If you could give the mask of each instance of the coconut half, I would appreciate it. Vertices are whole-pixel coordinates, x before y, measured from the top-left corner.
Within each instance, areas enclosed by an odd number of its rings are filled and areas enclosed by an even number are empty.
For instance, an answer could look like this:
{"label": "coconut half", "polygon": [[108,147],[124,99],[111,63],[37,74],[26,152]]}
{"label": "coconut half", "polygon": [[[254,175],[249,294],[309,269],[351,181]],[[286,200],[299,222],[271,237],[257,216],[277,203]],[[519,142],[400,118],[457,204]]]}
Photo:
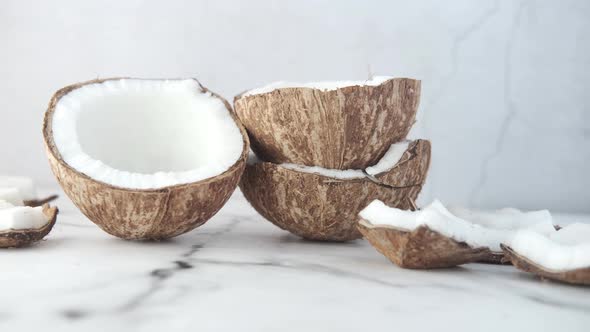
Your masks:
{"label": "coconut half", "polygon": [[43,130],[47,153],[52,170],[65,192],[87,217],[108,233],[126,239],[165,239],[187,232],[206,222],[222,207],[236,187],[245,165],[249,148],[249,142],[244,129],[234,115],[229,104],[222,98],[206,89],[195,79],[176,80],[107,79],[71,85],[56,92],[45,115]]}
{"label": "coconut half", "polygon": [[535,274],[540,277],[573,284],[590,285],[590,224],[575,223],[564,227],[556,232],[545,234],[528,230],[519,231],[508,244],[502,246],[507,257],[518,269]]}
{"label": "coconut half", "polygon": [[318,166],[331,169],[363,169],[376,163],[384,154],[391,145],[404,139],[414,123],[420,96],[420,81],[406,78],[378,77],[368,81],[323,82],[301,84],[280,82],[261,88],[248,91],[235,97],[234,106],[237,114],[249,133],[253,150],[261,159],[279,164],[284,163],[312,166]]}
{"label": "coconut half", "polygon": [[500,263],[503,257],[500,244],[510,240],[519,229],[528,229],[545,234],[556,232],[549,212],[545,210],[540,211],[524,212],[514,209],[506,209],[495,212],[473,211],[465,209],[454,209],[458,215],[451,213],[439,200],[435,201],[420,211],[404,211],[387,205],[380,201],[374,201],[359,213],[360,218],[359,227],[365,238],[380,252],[400,267],[420,269],[449,267],[472,262]]}
{"label": "coconut half", "polygon": [[43,198],[38,198],[33,180],[29,177],[0,175],[0,200],[3,200],[17,206],[25,205],[28,206],[41,206],[46,203],[53,201],[59,196],[53,195]]}
{"label": "coconut half", "polygon": [[15,206],[5,201],[0,201],[0,248],[21,247],[29,245],[42,239],[49,233],[55,224],[58,211],[56,207],[50,207],[47,203],[41,207]]}
{"label": "coconut half", "polygon": [[261,161],[249,163],[240,182],[240,188],[251,205],[266,219],[281,228],[306,239],[332,241],[344,241],[358,239],[361,235],[355,226],[358,212],[376,198],[402,209],[409,208],[418,195],[425,181],[430,161],[430,143],[424,139],[411,142],[404,142],[392,145],[383,159],[373,167],[365,170],[330,170],[317,167],[296,166],[291,164],[277,164]]}

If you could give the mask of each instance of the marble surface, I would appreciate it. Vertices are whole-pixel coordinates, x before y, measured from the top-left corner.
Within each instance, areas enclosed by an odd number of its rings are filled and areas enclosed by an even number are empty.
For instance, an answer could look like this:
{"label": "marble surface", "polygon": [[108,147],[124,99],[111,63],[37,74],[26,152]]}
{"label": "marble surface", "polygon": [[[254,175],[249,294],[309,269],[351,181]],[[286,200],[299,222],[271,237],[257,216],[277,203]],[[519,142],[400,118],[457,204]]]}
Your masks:
{"label": "marble surface", "polygon": [[[548,330],[587,331],[590,324],[590,289],[543,281],[508,266],[473,264],[451,269],[428,271],[403,270],[393,265],[363,240],[346,243],[324,243],[304,241],[277,228],[259,216],[238,191],[216,216],[201,228],[167,242],[128,242],[109,236],[81,215],[65,197],[57,202],[61,210],[57,224],[46,240],[30,248],[0,250],[0,331],[187,331],[191,330],[254,331],[345,331],[422,330],[435,331],[451,327],[456,331]],[[563,224],[573,221],[590,221],[590,216],[558,214],[557,222]]]}

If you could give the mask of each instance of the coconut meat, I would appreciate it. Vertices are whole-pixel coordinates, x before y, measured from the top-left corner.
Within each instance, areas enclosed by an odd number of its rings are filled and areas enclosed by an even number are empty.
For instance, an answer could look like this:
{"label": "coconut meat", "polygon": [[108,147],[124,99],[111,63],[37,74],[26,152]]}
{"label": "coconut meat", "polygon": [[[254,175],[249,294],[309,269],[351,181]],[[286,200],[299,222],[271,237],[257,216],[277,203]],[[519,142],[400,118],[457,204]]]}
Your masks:
{"label": "coconut meat", "polygon": [[208,92],[203,92],[197,81],[191,79],[183,80],[160,80],[120,79],[85,85],[71,91],[58,100],[52,119],[52,132],[55,145],[65,163],[76,170],[94,179],[114,186],[135,189],[151,189],[193,182],[216,176],[226,171],[239,160],[243,150],[243,138],[239,129],[222,100]]}
{"label": "coconut meat", "polygon": [[392,144],[388,150],[380,160],[374,165],[369,167],[364,170],[354,169],[341,170],[335,169],[329,169],[317,166],[308,166],[286,163],[281,164],[281,166],[292,170],[308,173],[313,173],[328,177],[342,179],[351,179],[364,178],[368,175],[376,175],[385,172],[393,168],[400,160],[407,149],[411,141],[407,140],[401,142]]}
{"label": "coconut meat", "polygon": [[[36,199],[36,192],[33,180],[31,178],[20,176],[12,176],[0,175],[0,199],[12,201],[13,200],[20,200],[20,204],[17,205],[22,205],[22,200],[31,200]],[[9,196],[13,198],[3,198]],[[14,190],[18,191],[15,194]]]}
{"label": "coconut meat", "polygon": [[35,229],[41,228],[51,221],[44,215],[42,207],[12,206],[9,203],[0,201],[0,231],[12,230]]}
{"label": "coconut meat", "polygon": [[[375,200],[359,213],[362,218],[375,226],[389,226],[406,231],[411,231],[421,226],[426,226],[432,230],[457,241],[466,243],[473,248],[486,247],[493,251],[501,251],[500,244],[509,241],[514,235],[518,229],[529,229],[542,234],[556,233],[551,218],[546,218],[548,213],[535,211],[529,212],[512,211],[511,213],[490,213],[485,215],[484,219],[481,212],[473,213],[481,218],[465,219],[450,212],[439,200],[435,200],[429,205],[418,211],[408,211],[386,206],[382,201]],[[499,227],[490,222],[493,218],[498,221]],[[488,223],[477,223],[482,220]]]}
{"label": "coconut meat", "polygon": [[565,271],[590,267],[590,224],[575,223],[564,227],[558,231],[546,234],[539,233],[529,230],[521,230],[507,243],[513,251],[538,265],[553,271]]}
{"label": "coconut meat", "polygon": [[281,81],[271,83],[265,86],[247,91],[242,94],[241,97],[267,93],[278,89],[289,88],[310,88],[325,91],[338,90],[336,89],[352,86],[376,86],[381,84],[388,80],[392,79],[394,77],[386,76],[376,76],[368,80],[352,81],[332,81],[316,82],[300,83]]}
{"label": "coconut meat", "polygon": [[518,209],[512,208],[505,208],[493,211],[474,210],[461,207],[449,207],[449,211],[454,215],[462,219],[487,227],[499,229],[507,229],[512,230],[536,224],[548,225],[553,223],[551,213],[547,210],[541,210],[524,212]]}
{"label": "coconut meat", "polygon": [[18,188],[12,187],[0,187],[0,202],[4,202],[9,203],[12,205],[24,205],[22,197],[20,192]]}

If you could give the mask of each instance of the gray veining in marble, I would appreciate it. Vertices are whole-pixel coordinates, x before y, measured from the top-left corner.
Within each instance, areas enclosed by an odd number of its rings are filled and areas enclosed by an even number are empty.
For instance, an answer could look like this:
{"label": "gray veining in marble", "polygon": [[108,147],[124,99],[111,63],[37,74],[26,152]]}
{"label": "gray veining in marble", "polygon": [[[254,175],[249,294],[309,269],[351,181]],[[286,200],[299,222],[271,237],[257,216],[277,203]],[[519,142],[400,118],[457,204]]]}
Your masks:
{"label": "gray veining in marble", "polygon": [[[351,331],[390,328],[405,330],[435,330],[443,326],[453,326],[454,331],[543,330],[585,331],[590,321],[590,289],[541,280],[507,266],[472,264],[450,269],[426,271],[404,270],[393,265],[363,240],[346,243],[322,243],[302,240],[277,228],[258,216],[238,191],[223,209],[205,226],[170,241],[158,242],[128,242],[111,237],[89,222],[64,198],[57,201],[62,211],[56,226],[45,242],[29,248],[1,251],[2,281],[0,285],[0,330],[87,331],[175,331],[198,330],[234,331],[324,331],[328,330]],[[581,215],[557,215],[557,222],[590,221],[590,217]]]}

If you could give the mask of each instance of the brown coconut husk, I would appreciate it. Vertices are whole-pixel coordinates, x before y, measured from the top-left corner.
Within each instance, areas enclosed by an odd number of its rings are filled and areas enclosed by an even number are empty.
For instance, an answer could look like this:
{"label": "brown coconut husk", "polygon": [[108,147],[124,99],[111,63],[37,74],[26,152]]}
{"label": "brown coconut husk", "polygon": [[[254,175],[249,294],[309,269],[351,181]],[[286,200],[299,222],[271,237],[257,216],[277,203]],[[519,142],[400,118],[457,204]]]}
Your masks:
{"label": "brown coconut husk", "polygon": [[420,81],[406,78],[394,78],[376,86],[350,86],[330,91],[326,91],[310,88],[284,88],[261,94],[247,96],[237,95],[234,100],[234,106],[237,114],[249,133],[253,150],[261,159],[275,163],[291,163],[310,166],[319,166],[331,169],[363,169],[376,163],[393,143],[398,142],[404,139],[414,123],[420,97]]}
{"label": "brown coconut husk", "polygon": [[361,235],[356,227],[357,214],[373,200],[378,199],[389,205],[408,210],[424,184],[430,161],[430,143],[425,140],[417,140],[411,143],[399,162],[392,169],[371,178],[347,179],[340,179],[289,169],[273,163],[261,162],[247,166],[240,183],[240,187],[246,198],[257,211],[269,221],[281,228],[306,239],[330,241],[345,241],[360,238]]}
{"label": "brown coconut husk", "polygon": [[37,229],[8,230],[0,231],[0,248],[7,248],[28,246],[43,239],[52,229],[56,221],[58,211],[57,207],[50,207],[48,203],[43,206],[43,213],[45,216],[48,223],[41,228]]}
{"label": "brown coconut husk", "polygon": [[35,207],[39,206],[43,206],[43,205],[51,202],[57,199],[58,197],[58,195],[51,195],[44,198],[37,199],[31,200],[24,200],[23,202],[25,206]]}
{"label": "brown coconut husk", "polygon": [[556,271],[544,268],[540,265],[533,262],[527,258],[519,254],[510,247],[503,244],[501,246],[507,259],[518,269],[527,272],[532,273],[543,279],[544,278],[558,281],[571,284],[584,285],[590,285],[590,267],[576,269],[564,271]]}
{"label": "brown coconut husk", "polygon": [[428,269],[452,267],[467,263],[479,261],[486,258],[490,253],[489,248],[473,248],[465,243],[456,241],[424,226],[420,226],[412,231],[408,231],[385,225],[373,225],[360,217],[358,227],[364,238],[368,240],[377,250],[391,261],[402,268],[417,269]]}
{"label": "brown coconut husk", "polygon": [[[55,93],[50,102],[44,119],[43,132],[47,155],[53,172],[66,194],[88,218],[109,234],[125,239],[159,240],[173,237],[189,231],[205,223],[224,205],[235,189],[245,166],[249,149],[249,141],[244,127],[239,123],[227,101],[218,95],[213,93],[211,94],[223,101],[243,136],[243,151],[239,160],[222,174],[201,181],[155,189],[131,189],[118,187],[98,181],[78,172],[64,162],[53,141],[52,120],[55,107],[59,99],[71,91],[88,84],[101,83],[111,79],[98,79],[72,85],[61,89]],[[202,92],[211,92],[204,87],[198,83]]]}

